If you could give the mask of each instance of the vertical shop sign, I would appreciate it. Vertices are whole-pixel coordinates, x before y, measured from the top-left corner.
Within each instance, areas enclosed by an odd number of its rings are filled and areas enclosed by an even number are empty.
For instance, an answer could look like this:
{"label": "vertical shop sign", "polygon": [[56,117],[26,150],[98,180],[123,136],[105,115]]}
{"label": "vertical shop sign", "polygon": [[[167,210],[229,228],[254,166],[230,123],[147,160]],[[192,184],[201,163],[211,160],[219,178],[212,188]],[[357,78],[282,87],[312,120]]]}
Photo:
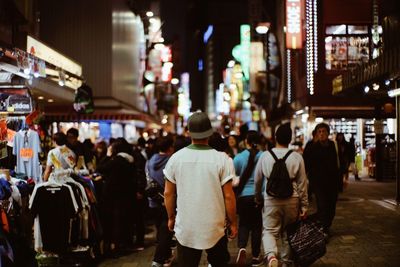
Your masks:
{"label": "vertical shop sign", "polygon": [[303,40],[302,32],[302,28],[303,6],[303,0],[287,0],[286,3],[286,45],[288,49],[301,49]]}

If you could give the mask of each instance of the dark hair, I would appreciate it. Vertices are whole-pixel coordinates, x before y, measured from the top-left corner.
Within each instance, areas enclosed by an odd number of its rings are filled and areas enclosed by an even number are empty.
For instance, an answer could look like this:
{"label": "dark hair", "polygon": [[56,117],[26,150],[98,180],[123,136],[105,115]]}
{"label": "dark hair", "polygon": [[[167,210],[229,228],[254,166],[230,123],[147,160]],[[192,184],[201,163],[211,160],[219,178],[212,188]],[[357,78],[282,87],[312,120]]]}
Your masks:
{"label": "dark hair", "polygon": [[137,141],[137,145],[143,148],[144,146],[145,148],[146,142],[146,141],[143,137],[139,137]]}
{"label": "dark hair", "polygon": [[324,123],[320,123],[316,125],[315,130],[317,131],[321,128],[325,128],[327,131],[329,135],[330,131],[330,128],[328,124]]}
{"label": "dark hair", "polygon": [[217,132],[213,132],[213,133],[209,138],[208,142],[209,146],[213,148],[218,151],[222,152],[225,151],[227,144],[223,138],[222,138],[221,134]]}
{"label": "dark hair", "polygon": [[156,146],[159,150],[161,152],[165,152],[169,151],[167,150],[174,146],[173,145],[174,141],[171,135],[166,135],[168,136],[162,136],[157,138],[156,142]]}
{"label": "dark hair", "polygon": [[276,142],[282,145],[289,145],[292,139],[292,131],[289,123],[286,123],[279,126],[275,134]]}
{"label": "dark hair", "polygon": [[312,132],[312,136],[315,137],[317,133],[316,129],[315,128]]}
{"label": "dark hair", "polygon": [[116,138],[112,145],[112,156],[116,156],[119,153],[123,152],[128,154],[132,154],[132,148],[130,144],[123,138]]}
{"label": "dark hair", "polygon": [[54,134],[53,139],[58,146],[61,146],[66,144],[67,142],[67,138],[65,134],[61,132],[56,132],[58,133]]}
{"label": "dark hair", "polygon": [[77,138],[79,136],[79,132],[78,129],[74,128],[70,128],[67,132],[67,135],[71,135]]}
{"label": "dark hair", "polygon": [[240,194],[243,190],[250,177],[253,172],[256,162],[255,158],[259,151],[258,147],[257,146],[260,142],[261,138],[259,134],[256,131],[250,130],[247,134],[246,140],[249,145],[251,145],[251,147],[249,150],[250,154],[248,160],[247,165],[240,178],[239,184],[237,189],[237,193]]}
{"label": "dark hair", "polygon": [[247,143],[253,148],[253,147],[257,147],[258,144],[260,144],[261,138],[258,132],[253,130],[249,130],[251,131],[248,131],[246,139]]}

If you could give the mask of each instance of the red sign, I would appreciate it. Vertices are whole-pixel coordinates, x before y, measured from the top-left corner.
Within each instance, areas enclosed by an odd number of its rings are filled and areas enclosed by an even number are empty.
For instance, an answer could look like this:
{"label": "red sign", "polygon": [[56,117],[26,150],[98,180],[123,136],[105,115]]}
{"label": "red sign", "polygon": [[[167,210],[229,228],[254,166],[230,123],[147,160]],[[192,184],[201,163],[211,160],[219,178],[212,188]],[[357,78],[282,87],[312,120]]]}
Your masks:
{"label": "red sign", "polygon": [[301,49],[303,40],[302,28],[303,28],[302,22],[303,14],[304,9],[303,0],[287,0],[286,3],[286,45],[288,49]]}

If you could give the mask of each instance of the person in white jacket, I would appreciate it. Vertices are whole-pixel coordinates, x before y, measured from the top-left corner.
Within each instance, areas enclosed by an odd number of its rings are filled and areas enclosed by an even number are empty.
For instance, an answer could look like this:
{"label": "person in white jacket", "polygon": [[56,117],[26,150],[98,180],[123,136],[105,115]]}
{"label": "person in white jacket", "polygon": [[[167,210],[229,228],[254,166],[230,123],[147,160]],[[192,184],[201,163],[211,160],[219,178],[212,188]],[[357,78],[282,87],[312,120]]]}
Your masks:
{"label": "person in white jacket", "polygon": [[[285,199],[272,197],[267,194],[264,189],[264,179],[265,184],[271,173],[275,161],[269,150],[263,153],[258,161],[255,171],[255,199],[256,203],[264,205],[262,214],[263,220],[263,238],[264,255],[269,267],[277,267],[279,254],[282,261],[282,266],[289,266],[292,264],[289,245],[287,239],[285,229],[287,225],[295,222],[299,218],[305,217],[308,207],[308,196],[307,194],[308,180],[306,176],[303,158],[299,153],[293,151],[288,157],[285,162],[289,175],[292,180],[293,190],[293,195]],[[288,146],[292,138],[292,131],[289,124],[283,124],[277,130],[275,135],[276,143],[276,147],[272,149],[273,153],[279,158],[283,158],[289,150]],[[278,251],[278,244],[282,241],[282,251]]]}

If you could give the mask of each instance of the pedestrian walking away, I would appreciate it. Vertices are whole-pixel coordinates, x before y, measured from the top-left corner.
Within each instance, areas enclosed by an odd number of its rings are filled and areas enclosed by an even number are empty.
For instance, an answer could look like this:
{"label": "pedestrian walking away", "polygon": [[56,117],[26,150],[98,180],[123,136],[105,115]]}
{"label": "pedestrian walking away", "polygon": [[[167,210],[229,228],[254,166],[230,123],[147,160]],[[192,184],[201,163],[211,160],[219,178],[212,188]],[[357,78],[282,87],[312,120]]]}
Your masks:
{"label": "pedestrian walking away", "polygon": [[257,205],[254,200],[254,169],[259,158],[262,153],[258,148],[261,139],[259,134],[255,131],[248,131],[246,139],[246,149],[234,157],[234,163],[236,175],[240,177],[239,181],[236,186],[235,190],[237,197],[237,212],[239,216],[238,247],[239,249],[236,261],[237,265],[244,266],[246,263],[246,248],[250,234],[251,232],[252,266],[259,266],[263,263],[261,254],[260,253],[262,229],[261,205]]}
{"label": "pedestrian walking away", "polygon": [[[206,249],[208,262],[214,267],[224,267],[228,264],[230,257],[227,247],[228,238],[233,239],[237,236],[236,205],[235,195],[232,188],[232,180],[235,175],[233,161],[223,152],[219,152],[211,148],[208,144],[208,139],[213,133],[210,120],[204,112],[195,112],[188,120],[188,129],[193,141],[191,145],[180,150],[170,158],[164,170],[166,180],[165,193],[165,203],[168,214],[168,226],[171,231],[175,231],[175,235],[178,242],[178,267],[198,267],[202,251]],[[227,228],[229,235],[225,235],[225,225]]]}
{"label": "pedestrian walking away", "polygon": [[[296,221],[298,217],[305,218],[308,207],[308,197],[307,193],[308,181],[305,172],[304,162],[302,156],[296,152],[289,152],[288,146],[292,138],[292,131],[289,124],[283,124],[277,130],[275,136],[277,144],[275,148],[262,154],[257,164],[254,177],[255,181],[255,196],[257,204],[264,204],[262,215],[263,223],[263,236],[262,240],[263,244],[265,258],[269,267],[277,267],[280,259],[282,262],[283,266],[291,266],[293,263],[286,233],[286,226]],[[288,174],[291,180],[290,189],[294,189],[292,195],[286,198],[279,198],[268,195],[263,188],[263,184],[270,179],[273,170],[275,171],[274,165],[277,161],[272,154],[275,154],[278,159],[284,158],[289,153],[285,162]],[[282,249],[278,251],[278,244],[282,243]]]}

